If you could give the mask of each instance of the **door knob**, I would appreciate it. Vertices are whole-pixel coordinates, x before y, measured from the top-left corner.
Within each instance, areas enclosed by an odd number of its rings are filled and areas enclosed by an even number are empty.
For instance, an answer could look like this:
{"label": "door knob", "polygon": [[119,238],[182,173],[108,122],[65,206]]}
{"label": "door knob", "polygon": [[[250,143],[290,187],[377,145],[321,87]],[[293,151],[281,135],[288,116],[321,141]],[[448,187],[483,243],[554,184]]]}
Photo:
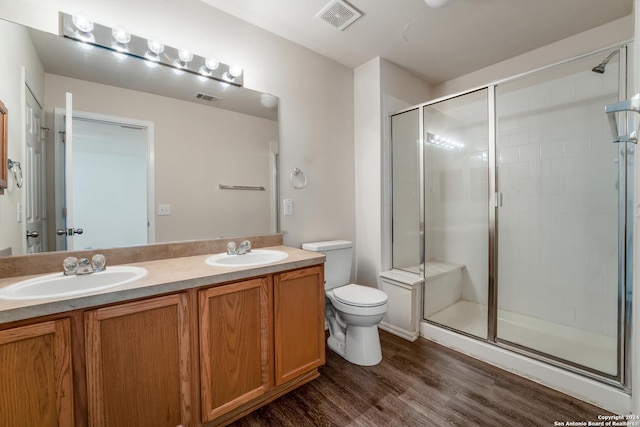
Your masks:
{"label": "door knob", "polygon": [[60,229],[56,230],[56,234],[61,236],[63,235],[72,236],[76,234],[83,234],[83,229],[79,228],[75,229],[76,228],[69,228],[67,229]]}
{"label": "door knob", "polygon": [[26,235],[28,239],[29,237],[36,238],[39,236],[39,232],[37,231],[30,231],[32,232],[27,231]]}

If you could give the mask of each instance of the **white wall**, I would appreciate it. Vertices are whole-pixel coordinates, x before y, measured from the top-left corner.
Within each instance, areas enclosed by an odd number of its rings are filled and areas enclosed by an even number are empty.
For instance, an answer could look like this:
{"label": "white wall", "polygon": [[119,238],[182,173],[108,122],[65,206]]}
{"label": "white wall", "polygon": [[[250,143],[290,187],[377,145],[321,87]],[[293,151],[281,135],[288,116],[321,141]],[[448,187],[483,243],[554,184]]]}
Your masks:
{"label": "white wall", "polygon": [[[3,51],[6,58],[12,58],[12,61],[0,60],[0,99],[8,109],[8,158],[21,163],[24,171],[24,133],[25,126],[23,120],[24,99],[23,68],[25,68],[37,97],[42,99],[42,92],[44,76],[42,67],[25,31],[0,21],[0,37],[4,47],[9,51]],[[16,206],[20,203],[24,207],[24,188],[17,188],[15,178],[8,172],[8,188],[0,198],[0,249],[11,248],[13,254],[22,253],[25,249],[25,237],[26,229],[23,222],[19,224]]]}
{"label": "white wall", "polygon": [[429,97],[429,87],[405,70],[382,58],[376,58],[354,69],[355,95],[354,123],[355,129],[354,139],[356,160],[356,278],[358,283],[374,287],[378,287],[378,274],[382,271],[390,268],[390,222],[391,208],[389,201],[391,173],[389,167],[389,156],[390,114]]}
{"label": "white wall", "polygon": [[381,207],[381,146],[382,118],[380,88],[380,58],[376,58],[354,70],[354,98],[356,107],[354,111],[354,126],[356,189],[355,193],[356,201],[356,243],[355,247],[356,265],[356,274],[355,279],[359,284],[377,287],[377,278],[381,257],[381,228],[382,224]]}
{"label": "white wall", "polygon": [[[122,25],[136,35],[158,37],[170,46],[190,48],[200,55],[216,54],[224,63],[241,65],[245,71],[245,86],[255,90],[272,93],[280,98],[280,136],[281,198],[291,198],[294,202],[294,215],[281,218],[285,245],[298,246],[301,242],[336,238],[355,239],[354,190],[353,105],[353,75],[351,70],[335,62],[211,7],[197,0],[140,2],[121,0],[93,0],[90,5],[81,0],[58,0],[45,2],[34,0],[0,0],[0,14],[2,18],[58,34],[58,12],[83,13],[98,22],[110,26]],[[300,168],[307,177],[308,185],[300,191],[291,187],[288,177],[294,167]]]}

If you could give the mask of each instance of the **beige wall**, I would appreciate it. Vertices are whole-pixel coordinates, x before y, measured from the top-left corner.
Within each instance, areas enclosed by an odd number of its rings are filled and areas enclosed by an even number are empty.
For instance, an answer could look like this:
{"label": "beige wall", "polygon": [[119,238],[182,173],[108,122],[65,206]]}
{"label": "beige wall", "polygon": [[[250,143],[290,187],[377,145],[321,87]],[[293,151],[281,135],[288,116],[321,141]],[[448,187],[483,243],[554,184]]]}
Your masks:
{"label": "beige wall", "polygon": [[[43,77],[44,73],[35,52],[25,31],[0,21],[0,39],[8,52],[3,53],[4,57],[0,64],[0,99],[5,105],[8,111],[8,158],[21,163],[24,171],[24,126],[23,121],[24,97],[23,66],[26,71],[37,97],[42,97]],[[0,198],[0,250],[10,247],[13,254],[23,253],[25,244],[25,237],[26,229],[24,221],[18,222],[17,208],[18,204],[22,204],[24,210],[25,195],[23,189],[17,188],[15,179],[9,173],[8,180],[8,188]]]}
{"label": "beige wall", "polygon": [[[239,64],[245,69],[245,86],[255,90],[272,93],[280,98],[280,134],[281,198],[292,198],[294,203],[294,215],[281,218],[285,244],[298,247],[302,242],[338,238],[355,239],[354,188],[353,110],[353,79],[352,70],[313,52],[208,6],[197,0],[180,1],[130,2],[122,0],[94,0],[89,7],[84,0],[58,0],[45,2],[34,0],[0,0],[0,14],[3,18],[58,34],[58,12],[76,13],[81,12],[93,17],[96,21],[110,26],[123,25],[136,35],[160,37],[167,45],[179,47],[185,46],[202,55],[215,54],[225,63]],[[294,189],[289,182],[289,175],[295,166],[305,172],[309,184],[303,190]]]}
{"label": "beige wall", "polygon": [[[156,242],[162,242],[269,233],[273,219],[270,213],[273,190],[270,180],[270,141],[278,141],[278,122],[185,101],[49,74],[45,74],[45,100],[47,119],[51,117],[54,108],[63,108],[65,104],[65,92],[73,93],[73,110],[152,122],[154,126],[155,194],[156,204],[170,204],[171,216],[156,216]],[[218,184],[257,186],[264,186],[268,191],[228,191],[218,189]]]}

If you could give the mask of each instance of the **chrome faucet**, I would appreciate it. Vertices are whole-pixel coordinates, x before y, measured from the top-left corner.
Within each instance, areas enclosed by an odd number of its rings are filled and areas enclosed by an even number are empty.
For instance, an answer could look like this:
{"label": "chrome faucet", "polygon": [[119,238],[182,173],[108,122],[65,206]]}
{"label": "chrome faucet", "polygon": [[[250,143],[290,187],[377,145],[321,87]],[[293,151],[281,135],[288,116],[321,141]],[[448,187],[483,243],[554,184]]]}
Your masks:
{"label": "chrome faucet", "polygon": [[92,258],[90,262],[88,258],[83,257],[78,260],[76,257],[68,257],[63,260],[63,271],[64,275],[83,275],[106,270],[106,259],[104,255],[100,254],[95,254]]}
{"label": "chrome faucet", "polygon": [[82,275],[89,274],[93,273],[93,269],[91,264],[89,260],[88,259],[83,257],[84,258],[80,258],[78,262],[78,266],[76,271],[76,275]]}
{"label": "chrome faucet", "polygon": [[237,256],[238,255],[242,255],[247,253],[251,251],[251,244],[249,240],[244,240],[246,241],[241,242],[236,251]]}
{"label": "chrome faucet", "polygon": [[245,240],[236,247],[236,243],[232,241],[227,243],[227,255],[243,255],[251,251],[251,244],[249,240]]}

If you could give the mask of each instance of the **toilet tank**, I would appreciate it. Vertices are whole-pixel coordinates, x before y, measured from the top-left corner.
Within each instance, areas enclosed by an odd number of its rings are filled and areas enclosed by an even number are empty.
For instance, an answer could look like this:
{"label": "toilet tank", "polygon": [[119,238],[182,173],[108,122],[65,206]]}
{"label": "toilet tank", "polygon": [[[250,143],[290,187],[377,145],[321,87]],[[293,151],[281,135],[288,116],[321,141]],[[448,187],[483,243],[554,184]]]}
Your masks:
{"label": "toilet tank", "polygon": [[339,286],[349,284],[351,271],[352,259],[352,242],[344,240],[327,241],[306,243],[302,244],[302,249],[322,253],[326,256],[325,267],[325,289],[332,289]]}

